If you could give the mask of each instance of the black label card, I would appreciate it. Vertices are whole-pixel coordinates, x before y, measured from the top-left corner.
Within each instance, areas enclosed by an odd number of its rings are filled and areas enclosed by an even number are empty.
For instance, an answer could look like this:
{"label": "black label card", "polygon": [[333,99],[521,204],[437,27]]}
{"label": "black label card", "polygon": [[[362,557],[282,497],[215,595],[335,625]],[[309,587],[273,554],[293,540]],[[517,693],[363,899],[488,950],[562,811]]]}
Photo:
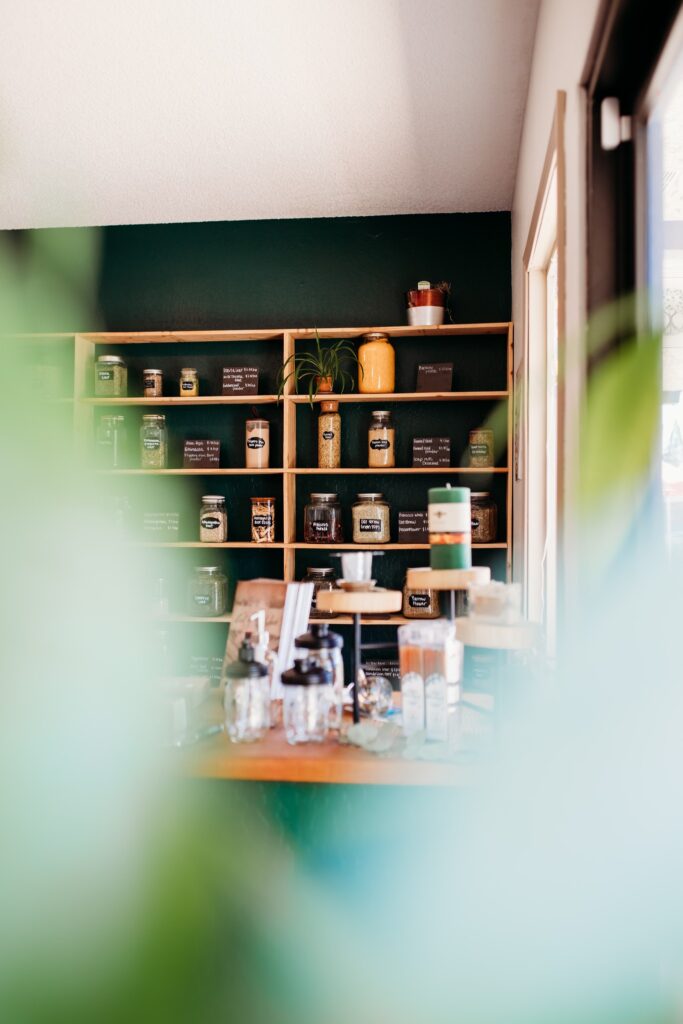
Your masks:
{"label": "black label card", "polygon": [[451,463],[451,442],[449,437],[431,437],[429,438],[413,438],[413,467],[449,467]]}
{"label": "black label card", "polygon": [[452,388],[453,371],[454,363],[439,363],[437,364],[418,364],[416,392],[450,392]]}
{"label": "black label card", "polygon": [[428,513],[425,511],[399,511],[398,516],[398,543],[429,543],[428,526]]}
{"label": "black label card", "polygon": [[219,468],[220,460],[220,440],[188,440],[184,441],[183,467],[191,469],[210,468]]}
{"label": "black label card", "polygon": [[254,367],[223,367],[222,392],[223,395],[258,395],[259,373],[258,368]]}

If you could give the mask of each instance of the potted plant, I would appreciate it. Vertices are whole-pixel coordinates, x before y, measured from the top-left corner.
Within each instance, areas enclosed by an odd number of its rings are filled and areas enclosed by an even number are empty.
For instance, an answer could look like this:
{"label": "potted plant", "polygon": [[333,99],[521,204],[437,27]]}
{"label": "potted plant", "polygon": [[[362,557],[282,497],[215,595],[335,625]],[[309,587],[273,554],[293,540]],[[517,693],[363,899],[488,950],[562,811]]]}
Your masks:
{"label": "potted plant", "polygon": [[293,379],[296,392],[301,394],[301,385],[306,383],[310,405],[318,394],[333,393],[337,383],[340,394],[344,392],[347,386],[352,387],[354,378],[344,365],[345,360],[349,359],[358,365],[358,357],[352,344],[347,340],[338,340],[322,345],[316,329],[315,336],[315,350],[311,352],[294,353],[287,358],[280,371],[278,382],[278,399],[282,396],[288,382]]}

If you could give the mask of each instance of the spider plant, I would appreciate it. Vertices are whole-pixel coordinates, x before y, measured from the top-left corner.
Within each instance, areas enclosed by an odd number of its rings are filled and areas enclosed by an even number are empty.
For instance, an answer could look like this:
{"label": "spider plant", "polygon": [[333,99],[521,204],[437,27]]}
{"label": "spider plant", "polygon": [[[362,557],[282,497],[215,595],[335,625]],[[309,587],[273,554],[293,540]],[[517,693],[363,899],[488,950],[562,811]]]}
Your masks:
{"label": "spider plant", "polygon": [[278,398],[282,397],[287,383],[293,379],[296,392],[301,393],[301,384],[306,385],[310,404],[313,405],[315,397],[320,393],[333,392],[337,383],[340,394],[353,386],[354,378],[344,364],[347,359],[358,365],[358,359],[354,346],[347,340],[340,340],[322,345],[316,329],[315,336],[315,348],[313,352],[293,353],[287,358],[280,371],[278,381]]}

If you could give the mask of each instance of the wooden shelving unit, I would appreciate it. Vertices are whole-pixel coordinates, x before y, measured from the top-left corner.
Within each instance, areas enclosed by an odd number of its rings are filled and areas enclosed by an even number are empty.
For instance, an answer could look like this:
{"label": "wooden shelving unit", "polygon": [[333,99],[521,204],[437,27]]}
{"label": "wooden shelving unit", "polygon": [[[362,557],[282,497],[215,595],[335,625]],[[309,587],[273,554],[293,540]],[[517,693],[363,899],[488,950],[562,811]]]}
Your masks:
{"label": "wooden shelving unit", "polygon": [[[274,369],[315,337],[314,329],[97,333],[77,334],[74,340],[74,414],[79,434],[88,447],[94,434],[97,416],[108,410],[129,410],[134,423],[146,408],[168,411],[170,432],[187,416],[195,425],[202,416],[203,436],[221,436],[224,466],[219,469],[185,469],[175,465],[165,470],[126,469],[97,472],[98,479],[120,478],[122,485],[155,488],[154,479],[190,489],[189,495],[227,488],[230,531],[239,538],[246,532],[237,528],[242,514],[248,521],[249,507],[230,508],[230,488],[239,488],[242,502],[250,484],[246,478],[258,478],[261,493],[277,496],[277,543],[262,546],[240,538],[218,546],[187,539],[167,543],[139,541],[141,547],[168,549],[168,558],[182,558],[182,551],[226,552],[248,560],[262,552],[279,559],[279,572],[286,581],[302,576],[300,557],[315,550],[323,557],[336,550],[354,550],[362,546],[348,543],[331,546],[305,544],[302,539],[302,494],[309,477],[329,478],[328,490],[352,486],[352,477],[359,477],[357,490],[369,489],[372,477],[380,478],[388,488],[405,477],[421,484],[405,491],[408,510],[418,507],[426,488],[442,480],[495,489],[499,497],[499,538],[496,543],[474,545],[475,558],[499,552],[508,577],[511,569],[512,473],[512,323],[451,324],[433,328],[397,327],[324,328],[317,331],[321,340],[357,339],[371,330],[383,330],[395,343],[398,371],[404,345],[408,361],[416,359],[411,340],[420,339],[419,359],[430,362],[427,346],[442,345],[440,359],[454,362],[458,383],[459,347],[467,343],[470,363],[476,362],[476,347],[488,336],[499,336],[495,350],[501,364],[485,383],[496,383],[494,389],[445,392],[402,391],[383,395],[349,393],[321,396],[312,403],[331,399],[342,404],[342,416],[367,416],[366,407],[391,408],[397,402],[396,419],[400,425],[404,409],[417,418],[426,403],[434,408],[428,420],[429,434],[452,434],[454,422],[480,426],[476,408],[480,407],[482,420],[497,403],[505,402],[506,460],[490,470],[459,465],[441,469],[405,466],[376,470],[358,464],[334,470],[320,469],[298,451],[297,432],[306,432],[306,421],[300,418],[311,415],[308,396],[293,394],[291,381],[279,402]],[[150,400],[134,393],[128,398],[94,398],[91,394],[95,356],[101,352],[122,354],[129,366],[129,392],[140,384],[141,366],[160,366],[166,370],[164,386],[169,391],[174,384],[173,373],[180,365],[198,365],[201,378],[211,378],[214,392],[220,390],[219,375],[222,365],[258,365],[263,371],[260,384],[267,393],[249,397],[202,394],[196,398],[166,397]],[[278,464],[266,470],[251,470],[239,464],[243,453],[242,434],[237,441],[237,417],[247,418],[251,406],[263,406],[266,417],[271,419],[271,461]],[[365,546],[398,558],[410,558],[410,552],[426,552],[428,545],[390,543]],[[169,623],[229,623],[230,615],[208,620],[177,614],[168,617]],[[393,627],[407,621],[398,615],[364,619],[364,624]],[[262,575],[261,563],[246,561],[244,578]],[[452,449],[463,448],[467,439],[460,426]],[[348,624],[344,616],[329,620],[338,625]],[[311,480],[311,490],[323,489],[319,482]]]}

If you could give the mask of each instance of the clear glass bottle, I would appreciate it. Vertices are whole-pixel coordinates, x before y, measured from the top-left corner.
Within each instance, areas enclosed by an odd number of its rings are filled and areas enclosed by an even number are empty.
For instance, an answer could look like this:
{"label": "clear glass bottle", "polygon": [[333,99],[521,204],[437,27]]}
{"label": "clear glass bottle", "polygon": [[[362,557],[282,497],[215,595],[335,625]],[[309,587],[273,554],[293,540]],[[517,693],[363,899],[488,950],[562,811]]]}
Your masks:
{"label": "clear glass bottle", "polygon": [[358,349],[359,370],[358,375],[358,389],[360,393],[390,393],[394,391],[395,383],[395,353],[387,334],[380,332],[371,332],[363,336],[362,342]]}
{"label": "clear glass bottle", "polygon": [[372,412],[372,418],[368,432],[368,466],[372,468],[390,468],[395,466],[395,429],[392,423],[390,411],[378,410]]}
{"label": "clear glass bottle", "polygon": [[269,437],[269,421],[262,419],[251,419],[246,421],[245,454],[245,464],[247,468],[260,469],[267,469],[269,465],[269,452],[270,448]]}
{"label": "clear glass bottle", "polygon": [[472,543],[492,543],[496,541],[497,535],[497,507],[491,496],[490,492],[471,492],[471,537]]}
{"label": "clear glass bottle", "polygon": [[198,374],[196,368],[191,367],[181,368],[179,383],[179,393],[180,397],[189,398],[197,397],[199,394],[199,385]]}
{"label": "clear glass bottle", "polygon": [[353,541],[360,544],[373,543],[390,543],[390,507],[380,492],[369,492],[357,494],[357,500],[352,506],[353,534]]}
{"label": "clear glass bottle", "polygon": [[146,398],[158,398],[163,396],[163,373],[161,369],[144,369],[142,374],[143,382],[143,396]]}
{"label": "clear glass bottle", "polygon": [[247,632],[240,647],[237,660],[227,666],[224,693],[224,709],[226,733],[233,743],[252,742],[262,739],[266,736],[270,725],[270,692],[267,667],[257,661],[255,648],[251,642],[251,634]]}
{"label": "clear glass bottle", "polygon": [[165,414],[144,414],[142,418],[142,425],[140,431],[141,455],[141,469],[167,469],[168,453],[168,437]]}
{"label": "clear glass bottle", "polygon": [[228,521],[225,497],[219,495],[203,495],[199,519],[199,538],[202,543],[226,543],[228,534]]}
{"label": "clear glass bottle", "polygon": [[341,419],[339,411],[339,403],[335,401],[326,401],[321,403],[321,409],[318,421],[318,467],[329,469],[339,468],[341,463],[340,459],[341,449]]}
{"label": "clear glass bottle", "polygon": [[275,543],[275,497],[251,497],[251,534],[253,543]]}
{"label": "clear glass bottle", "polygon": [[124,417],[120,415],[108,416],[100,416],[96,436],[96,459],[98,467],[104,469],[115,469],[126,468],[128,463],[127,431]]}
{"label": "clear glass bottle", "polygon": [[337,576],[334,569],[325,567],[308,567],[302,582],[308,582],[313,583],[314,590],[313,595],[310,614],[310,618],[330,618],[335,617],[338,613],[333,613],[318,611],[317,606],[317,594],[321,591],[335,590]]}
{"label": "clear glass bottle", "polygon": [[293,745],[311,742],[322,742],[327,735],[330,709],[332,705],[332,673],[329,669],[320,667],[306,659],[296,659],[293,668],[282,673],[282,683],[284,688],[283,707],[283,720],[287,742]]}
{"label": "clear glass bottle", "polygon": [[121,357],[113,355],[102,355],[97,358],[95,369],[95,381],[94,392],[96,397],[127,397],[127,366]]}
{"label": "clear glass bottle", "polygon": [[225,614],[227,607],[227,578],[218,566],[201,566],[195,568],[188,585],[188,613],[195,616],[206,617],[217,617]]}
{"label": "clear glass bottle", "polygon": [[310,498],[310,503],[305,506],[304,513],[304,542],[314,544],[328,544],[339,543],[343,542],[341,507],[336,493],[311,493]]}
{"label": "clear glass bottle", "polygon": [[319,667],[327,669],[332,673],[332,691],[330,695],[331,704],[329,716],[329,728],[339,729],[342,723],[344,690],[344,668],[342,652],[343,646],[343,638],[330,630],[326,623],[312,623],[308,632],[296,638],[295,645],[311,662]]}

